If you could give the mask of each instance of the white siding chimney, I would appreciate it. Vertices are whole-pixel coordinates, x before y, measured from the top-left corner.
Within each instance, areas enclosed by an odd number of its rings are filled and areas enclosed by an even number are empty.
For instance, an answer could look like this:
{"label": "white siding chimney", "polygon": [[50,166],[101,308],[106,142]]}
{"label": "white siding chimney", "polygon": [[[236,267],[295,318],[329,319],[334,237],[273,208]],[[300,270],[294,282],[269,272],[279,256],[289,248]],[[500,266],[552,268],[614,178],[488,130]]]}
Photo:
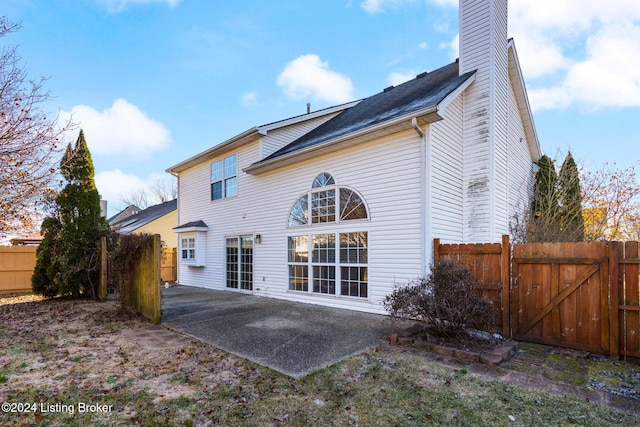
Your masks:
{"label": "white siding chimney", "polygon": [[509,84],[508,71],[507,0],[460,0],[459,15],[460,48],[459,69],[460,75],[476,69],[476,81],[465,91],[464,98],[464,239],[469,242],[500,241],[500,235],[508,233],[507,202],[507,121]]}

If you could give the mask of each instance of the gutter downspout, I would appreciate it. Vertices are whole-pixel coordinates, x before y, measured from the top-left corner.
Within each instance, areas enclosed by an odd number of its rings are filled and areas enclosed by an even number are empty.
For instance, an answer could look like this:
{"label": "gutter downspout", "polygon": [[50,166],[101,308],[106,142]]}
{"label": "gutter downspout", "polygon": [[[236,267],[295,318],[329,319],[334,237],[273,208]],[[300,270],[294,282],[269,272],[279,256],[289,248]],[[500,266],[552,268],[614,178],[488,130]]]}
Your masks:
{"label": "gutter downspout", "polygon": [[421,275],[426,278],[427,274],[427,234],[427,176],[426,165],[427,161],[426,134],[420,127],[417,122],[417,118],[411,118],[411,125],[420,137],[420,222],[420,238],[421,242],[420,247],[421,248],[420,253]]}

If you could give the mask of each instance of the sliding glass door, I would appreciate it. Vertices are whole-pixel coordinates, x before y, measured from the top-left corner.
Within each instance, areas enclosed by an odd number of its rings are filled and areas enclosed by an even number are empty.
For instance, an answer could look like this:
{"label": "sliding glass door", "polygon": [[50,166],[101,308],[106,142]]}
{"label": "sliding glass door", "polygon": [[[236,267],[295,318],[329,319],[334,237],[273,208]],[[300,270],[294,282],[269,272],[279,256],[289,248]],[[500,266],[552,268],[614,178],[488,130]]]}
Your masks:
{"label": "sliding glass door", "polygon": [[226,288],[247,291],[252,291],[253,287],[253,236],[241,236],[226,239]]}

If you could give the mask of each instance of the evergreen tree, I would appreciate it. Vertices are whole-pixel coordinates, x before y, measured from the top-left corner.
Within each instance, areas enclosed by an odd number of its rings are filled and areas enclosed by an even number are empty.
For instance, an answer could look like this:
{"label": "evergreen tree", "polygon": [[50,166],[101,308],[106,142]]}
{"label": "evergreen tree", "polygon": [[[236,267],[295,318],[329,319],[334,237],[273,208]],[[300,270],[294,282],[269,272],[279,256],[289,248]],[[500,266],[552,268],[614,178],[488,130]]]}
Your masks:
{"label": "evergreen tree", "polygon": [[545,155],[537,162],[539,169],[535,176],[534,191],[534,195],[532,207],[532,221],[530,228],[528,240],[532,242],[558,241],[557,231],[560,227],[559,220],[559,204],[557,188],[558,188],[558,179],[553,160]]}
{"label": "evergreen tree", "polygon": [[561,208],[560,217],[562,238],[566,241],[584,241],[584,222],[582,210],[582,195],[579,174],[577,166],[570,152],[569,151],[561,167],[559,175],[559,203]]}
{"label": "evergreen tree", "polygon": [[32,283],[34,291],[50,296],[56,293],[77,297],[83,295],[95,297],[99,278],[100,248],[100,238],[109,228],[108,223],[100,214],[100,198],[94,182],[94,167],[84,134],[81,129],[75,147],[69,145],[61,161],[60,171],[68,183],[56,198],[59,220],[48,218],[43,224],[46,244],[39,255]]}
{"label": "evergreen tree", "polygon": [[57,282],[61,294],[70,294],[75,297],[85,294],[95,298],[98,281],[100,254],[100,238],[103,232],[107,230],[108,226],[100,214],[100,197],[96,188],[94,178],[94,168],[91,156],[82,130],[81,130],[74,149],[68,148],[67,153],[71,152],[70,156],[65,155],[62,161],[61,170],[68,183],[58,196],[58,203],[62,225],[60,233],[61,247],[59,261],[62,268],[61,274],[57,276]]}
{"label": "evergreen tree", "polygon": [[36,251],[36,263],[31,280],[32,284],[32,289],[35,293],[44,295],[46,297],[52,297],[58,294],[58,287],[56,282],[56,278],[60,271],[60,267],[57,258],[60,248],[59,235],[62,225],[58,219],[53,217],[48,217],[43,220],[41,231],[44,235],[43,239]]}

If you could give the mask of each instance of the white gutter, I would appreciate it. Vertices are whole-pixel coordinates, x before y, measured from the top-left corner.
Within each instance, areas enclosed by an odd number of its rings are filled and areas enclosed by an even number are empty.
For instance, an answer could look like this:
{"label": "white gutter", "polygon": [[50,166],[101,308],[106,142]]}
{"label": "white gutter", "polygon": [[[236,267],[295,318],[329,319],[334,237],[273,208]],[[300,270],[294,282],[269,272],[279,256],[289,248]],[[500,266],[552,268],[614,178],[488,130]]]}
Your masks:
{"label": "white gutter", "polygon": [[420,211],[420,238],[421,242],[420,247],[420,254],[421,274],[423,278],[427,276],[427,230],[427,209],[428,205],[427,200],[427,154],[427,139],[425,131],[419,126],[416,116],[411,119],[411,125],[420,137]]}

